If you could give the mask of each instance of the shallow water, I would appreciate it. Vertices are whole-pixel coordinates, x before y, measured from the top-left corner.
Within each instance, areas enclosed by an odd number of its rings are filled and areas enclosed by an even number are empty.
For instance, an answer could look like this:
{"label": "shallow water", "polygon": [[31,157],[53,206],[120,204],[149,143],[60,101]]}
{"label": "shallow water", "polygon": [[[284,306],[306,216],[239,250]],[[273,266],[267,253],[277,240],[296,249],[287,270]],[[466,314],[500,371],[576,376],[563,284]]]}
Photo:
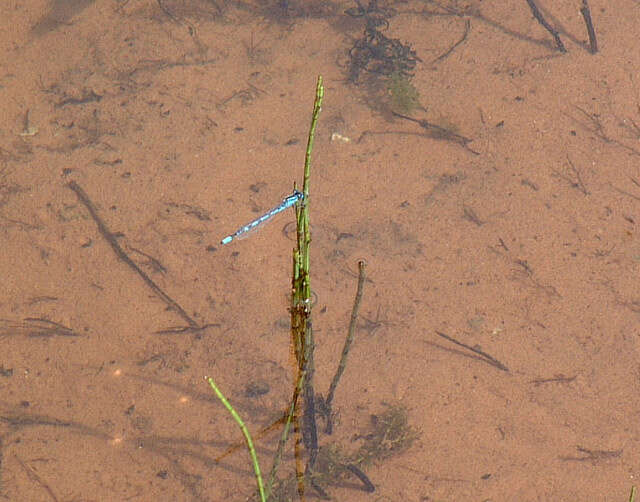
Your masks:
{"label": "shallow water", "polygon": [[[286,409],[292,390],[292,360],[288,330],[293,214],[288,210],[247,238],[221,247],[221,238],[265,212],[300,183],[317,74],[324,75],[326,93],[314,149],[311,186],[316,392],[326,393],[343,346],[356,288],[358,259],[366,258],[368,275],[355,342],[333,405],[340,414],[331,440],[354,452],[387,402],[402,406],[420,437],[409,450],[367,471],[377,494],[366,494],[356,482],[342,481],[327,491],[338,500],[587,500],[626,500],[638,473],[639,240],[638,235],[640,128],[636,3],[591,5],[600,53],[588,53],[584,23],[573,0],[549,3],[545,12],[569,51],[561,55],[523,2],[449,2],[445,11],[428,2],[399,3],[383,34],[411,46],[419,58],[411,79],[421,103],[408,114],[423,123],[392,116],[385,86],[378,80],[349,82],[348,51],[363,30],[363,17],[344,14],[355,2],[245,2],[130,0],[126,2],[63,1],[6,2],[0,32],[0,91],[4,108],[0,125],[0,226],[2,233],[0,332],[4,349],[0,358],[0,495],[9,500],[245,500],[254,490],[251,468],[243,449],[216,463],[215,459],[242,437],[202,377],[212,375],[254,432],[270,424]],[[279,435],[272,432],[256,442],[266,472]],[[458,136],[438,135],[424,121]],[[294,469],[290,452],[282,472]]]}

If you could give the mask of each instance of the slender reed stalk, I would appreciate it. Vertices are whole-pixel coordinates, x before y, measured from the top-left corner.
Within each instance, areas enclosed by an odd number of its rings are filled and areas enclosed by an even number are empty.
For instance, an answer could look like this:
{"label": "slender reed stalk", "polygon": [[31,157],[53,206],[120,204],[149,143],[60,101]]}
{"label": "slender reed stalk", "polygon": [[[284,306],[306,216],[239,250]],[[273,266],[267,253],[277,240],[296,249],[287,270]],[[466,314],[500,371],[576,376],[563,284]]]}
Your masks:
{"label": "slender reed stalk", "polygon": [[243,421],[236,411],[219,389],[211,377],[205,377],[205,379],[212,388],[219,399],[232,416],[240,428],[245,438],[252,462],[254,470],[261,502],[266,502],[267,498],[266,498],[259,464],[257,456],[250,433],[249,432]]}
{"label": "slender reed stalk", "polygon": [[[309,220],[309,187],[311,160],[315,132],[324,94],[323,79],[319,76],[317,82],[316,93],[305,158],[303,192],[302,202],[296,205],[297,245],[293,252],[292,294],[291,301],[291,330],[297,366],[297,377],[292,399],[267,485],[265,490],[257,457],[250,434],[243,421],[216,385],[212,377],[204,377],[242,430],[252,461],[261,502],[266,502],[271,495],[277,472],[292,423],[299,432],[300,428],[297,422],[299,397],[304,394],[305,408],[303,430],[302,434],[305,439],[305,446],[310,452],[311,459],[307,465],[307,472],[312,467],[318,450],[313,399],[313,351],[314,345],[311,318],[311,291],[309,270],[310,266],[309,249],[311,240]],[[299,493],[304,491],[304,474],[299,473]]]}
{"label": "slender reed stalk", "polygon": [[[304,196],[303,203],[296,206],[297,238],[297,243],[293,253],[292,292],[290,312],[291,316],[291,330],[292,340],[297,366],[297,374],[296,383],[289,411],[269,478],[267,489],[267,494],[271,493],[276,474],[290,430],[291,424],[297,421],[300,395],[304,395],[307,406],[312,392],[312,386],[310,382],[313,371],[313,336],[311,320],[310,254],[309,250],[311,240],[309,218],[310,205],[309,201],[310,185],[311,157],[318,118],[320,113],[324,94],[323,78],[319,76],[317,82],[316,93],[309,132],[305,157],[303,191]],[[298,478],[303,484],[303,477],[299,474]],[[300,483],[299,492],[305,488]],[[294,429],[301,430],[297,424]]]}
{"label": "slender reed stalk", "polygon": [[326,425],[326,433],[331,435],[332,429],[332,404],[336,388],[346,367],[347,359],[354,337],[356,328],[360,305],[362,300],[364,285],[366,278],[366,264],[364,260],[358,261],[359,273],[359,278],[347,336],[343,348],[340,361],[338,367],[330,385],[325,401]]}

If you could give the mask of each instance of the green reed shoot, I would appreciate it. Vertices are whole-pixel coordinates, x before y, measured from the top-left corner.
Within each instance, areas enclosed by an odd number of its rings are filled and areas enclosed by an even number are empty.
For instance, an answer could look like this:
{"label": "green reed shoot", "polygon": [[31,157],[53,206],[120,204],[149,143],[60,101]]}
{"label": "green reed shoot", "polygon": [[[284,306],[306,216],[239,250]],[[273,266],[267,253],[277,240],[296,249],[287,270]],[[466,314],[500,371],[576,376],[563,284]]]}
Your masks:
{"label": "green reed shoot", "polygon": [[257,456],[250,433],[249,432],[243,421],[236,411],[219,389],[211,377],[205,377],[205,379],[209,384],[219,399],[233,417],[243,433],[251,457],[261,502],[266,502],[267,498],[265,494],[260,468]]}
{"label": "green reed shoot", "polygon": [[[313,388],[311,382],[313,370],[313,335],[311,327],[311,293],[309,269],[310,262],[309,249],[311,241],[309,219],[309,187],[311,160],[315,132],[324,93],[322,77],[318,76],[314,105],[305,158],[303,190],[304,197],[302,203],[296,206],[297,238],[297,245],[293,253],[293,266],[291,312],[291,329],[298,368],[298,376],[291,404],[269,478],[268,484],[265,491],[259,464],[251,436],[243,421],[210,377],[204,377],[217,396],[232,416],[242,431],[251,457],[261,502],[266,502],[270,496],[277,471],[288,436],[291,424],[294,420],[298,404],[298,396],[305,394],[305,402],[313,402]],[[315,421],[315,414],[312,410],[304,416],[311,416]],[[317,453],[317,440],[312,457]],[[314,421],[313,426],[314,435],[317,439]]]}
{"label": "green reed shoot", "polygon": [[291,316],[291,331],[298,372],[296,383],[283,431],[274,460],[267,487],[267,498],[270,494],[288,437],[291,425],[297,415],[299,397],[304,394],[307,398],[312,391],[311,382],[313,370],[313,336],[311,322],[311,301],[312,297],[310,282],[310,245],[311,239],[309,217],[311,157],[318,118],[320,113],[324,94],[323,78],[319,76],[317,82],[315,98],[305,157],[303,189],[304,198],[303,203],[296,206],[296,221],[297,234],[296,247],[293,252],[292,291],[290,312]]}

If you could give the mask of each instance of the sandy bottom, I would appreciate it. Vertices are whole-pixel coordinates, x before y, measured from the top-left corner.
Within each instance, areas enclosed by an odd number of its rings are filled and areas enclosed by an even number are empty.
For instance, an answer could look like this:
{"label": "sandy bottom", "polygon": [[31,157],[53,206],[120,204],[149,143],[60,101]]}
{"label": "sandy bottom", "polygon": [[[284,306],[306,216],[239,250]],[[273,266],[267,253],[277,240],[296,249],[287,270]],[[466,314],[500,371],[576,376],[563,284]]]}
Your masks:
{"label": "sandy bottom", "polygon": [[[578,0],[537,2],[567,49],[562,54],[524,2],[359,2],[308,2],[181,0],[5,0],[0,21],[0,278],[0,499],[15,501],[241,501],[253,496],[255,486],[246,450],[218,458],[242,436],[203,378],[213,376],[255,434],[281,416],[291,396],[293,373],[288,324],[293,217],[290,209],[247,238],[222,247],[219,240],[280,202],[300,182],[317,75],[324,76],[325,96],[314,149],[310,191],[317,393],[326,394],[346,334],[357,283],[357,261],[365,259],[368,273],[354,345],[334,405],[339,417],[333,436],[320,436],[320,444],[338,443],[346,452],[356,452],[389,405],[403,409],[418,436],[411,446],[366,470],[377,491],[367,494],[354,479],[341,479],[326,489],[338,501],[626,501],[640,471],[640,97],[637,1],[590,2],[600,51],[591,55]],[[404,68],[404,91],[390,86],[386,68],[372,66],[377,54],[350,50],[362,37],[367,20],[414,64]],[[256,440],[265,472],[279,439],[277,431]],[[291,447],[282,466],[283,477],[295,469]]]}

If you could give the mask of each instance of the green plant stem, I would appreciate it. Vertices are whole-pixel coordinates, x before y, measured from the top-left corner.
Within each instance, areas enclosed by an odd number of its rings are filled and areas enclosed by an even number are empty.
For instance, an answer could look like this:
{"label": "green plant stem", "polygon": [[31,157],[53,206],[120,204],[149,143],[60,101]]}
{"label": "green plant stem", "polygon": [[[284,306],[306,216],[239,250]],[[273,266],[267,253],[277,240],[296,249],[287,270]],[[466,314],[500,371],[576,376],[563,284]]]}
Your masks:
{"label": "green plant stem", "polygon": [[299,306],[311,302],[311,292],[309,276],[310,262],[309,246],[311,241],[309,219],[310,202],[309,200],[310,184],[311,157],[313,148],[315,133],[324,95],[323,78],[319,76],[317,82],[316,93],[305,157],[303,189],[304,197],[304,203],[299,205],[296,210],[297,220],[297,247],[294,252],[293,299],[293,307]]}
{"label": "green plant stem", "polygon": [[321,110],[324,93],[324,89],[322,76],[318,76],[316,90],[316,95],[314,103],[314,107],[311,124],[309,132],[305,160],[303,192],[307,197],[309,193],[309,184],[311,161],[311,157],[318,118]]}
{"label": "green plant stem", "polygon": [[205,377],[205,379],[209,384],[219,399],[229,412],[237,423],[244,435],[252,461],[261,502],[266,502],[267,500],[264,490],[262,477],[258,460],[251,436],[243,421],[232,406],[219,389],[211,377]]}
{"label": "green plant stem", "polygon": [[321,76],[318,76],[315,98],[305,157],[304,180],[303,185],[304,201],[296,209],[297,237],[297,244],[293,254],[291,313],[291,327],[292,339],[297,365],[296,383],[283,430],[273,462],[266,489],[267,499],[271,495],[280,463],[292,424],[296,420],[299,398],[305,392],[305,388],[308,365],[304,363],[308,360],[310,347],[309,340],[310,325],[311,291],[309,277],[309,245],[311,240],[309,221],[309,186],[311,158],[316,127],[324,93],[324,89]]}
{"label": "green plant stem", "polygon": [[[291,300],[291,334],[297,366],[296,389],[291,407],[296,431],[302,431],[302,436],[310,455],[307,472],[313,465],[318,451],[315,418],[313,384],[313,350],[314,346],[311,317],[310,250],[311,237],[309,212],[310,208],[310,181],[311,161],[315,132],[324,94],[323,79],[319,76],[317,82],[314,104],[305,157],[303,190],[304,202],[296,207],[296,247],[293,252],[292,293]],[[298,401],[301,393],[304,397],[305,409],[303,416],[303,428],[299,426]],[[297,470],[299,496],[304,497],[304,476],[300,469]]]}

